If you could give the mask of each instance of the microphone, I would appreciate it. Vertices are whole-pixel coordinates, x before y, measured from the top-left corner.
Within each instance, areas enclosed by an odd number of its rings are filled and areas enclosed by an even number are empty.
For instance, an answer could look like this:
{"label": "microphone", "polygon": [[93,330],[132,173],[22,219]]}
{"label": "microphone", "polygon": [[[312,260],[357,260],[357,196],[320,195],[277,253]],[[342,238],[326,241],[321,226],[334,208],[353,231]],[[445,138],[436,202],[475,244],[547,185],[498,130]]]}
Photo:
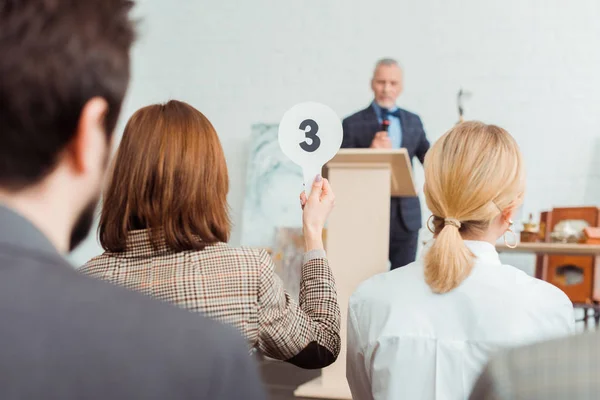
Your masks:
{"label": "microphone", "polygon": [[382,120],[381,127],[381,131],[385,131],[387,132],[390,125],[390,121],[387,116]]}

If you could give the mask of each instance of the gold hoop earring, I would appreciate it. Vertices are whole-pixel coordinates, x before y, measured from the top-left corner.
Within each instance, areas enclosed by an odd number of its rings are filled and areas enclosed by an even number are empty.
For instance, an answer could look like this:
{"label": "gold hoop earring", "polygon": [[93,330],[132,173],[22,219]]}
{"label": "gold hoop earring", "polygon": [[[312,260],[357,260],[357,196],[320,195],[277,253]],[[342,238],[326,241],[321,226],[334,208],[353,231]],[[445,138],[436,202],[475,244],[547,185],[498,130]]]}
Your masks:
{"label": "gold hoop earring", "polygon": [[[513,249],[517,247],[518,243],[517,238],[517,236],[509,227],[506,232],[505,232],[503,236],[505,245],[509,248]],[[514,239],[514,242],[511,244],[508,243],[506,236],[507,233],[513,234],[512,235]]]}
{"label": "gold hoop earring", "polygon": [[430,223],[430,222],[434,217],[433,213],[428,219],[426,223],[426,225],[429,231],[433,234],[435,234],[435,230],[431,228]]}

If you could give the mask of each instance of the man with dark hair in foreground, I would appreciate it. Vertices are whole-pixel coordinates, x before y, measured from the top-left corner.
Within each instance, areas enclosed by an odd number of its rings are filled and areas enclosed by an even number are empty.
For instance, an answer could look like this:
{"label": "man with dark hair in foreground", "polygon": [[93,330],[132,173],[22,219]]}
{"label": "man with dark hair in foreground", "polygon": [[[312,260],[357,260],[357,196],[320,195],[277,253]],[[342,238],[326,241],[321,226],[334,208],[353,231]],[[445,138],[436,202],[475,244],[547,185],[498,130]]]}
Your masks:
{"label": "man with dark hair in foreground", "polygon": [[89,232],[108,158],[112,136],[129,80],[129,54],[135,31],[128,16],[132,3],[125,0],[0,0],[0,354],[0,399],[54,398],[59,399],[263,399],[264,392],[254,364],[248,355],[245,343],[235,329],[115,286],[78,274],[61,256],[77,245]]}

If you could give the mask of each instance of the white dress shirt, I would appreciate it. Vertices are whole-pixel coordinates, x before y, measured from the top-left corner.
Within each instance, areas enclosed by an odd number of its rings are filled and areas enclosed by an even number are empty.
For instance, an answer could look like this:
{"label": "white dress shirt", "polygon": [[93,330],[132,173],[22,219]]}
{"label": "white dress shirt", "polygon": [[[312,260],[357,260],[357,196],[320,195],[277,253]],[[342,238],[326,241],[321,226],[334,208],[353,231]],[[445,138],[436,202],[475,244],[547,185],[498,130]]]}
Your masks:
{"label": "white dress shirt", "polygon": [[472,272],[460,286],[445,294],[435,294],[425,282],[422,258],[404,267],[375,276],[362,283],[352,296],[349,303],[348,330],[347,378],[354,399],[401,399],[418,400],[467,399],[477,378],[491,354],[503,347],[519,345],[554,337],[568,335],[574,331],[574,314],[571,301],[560,289],[546,282],[534,278],[514,267],[502,264],[493,245],[487,242],[464,241],[477,258]]}

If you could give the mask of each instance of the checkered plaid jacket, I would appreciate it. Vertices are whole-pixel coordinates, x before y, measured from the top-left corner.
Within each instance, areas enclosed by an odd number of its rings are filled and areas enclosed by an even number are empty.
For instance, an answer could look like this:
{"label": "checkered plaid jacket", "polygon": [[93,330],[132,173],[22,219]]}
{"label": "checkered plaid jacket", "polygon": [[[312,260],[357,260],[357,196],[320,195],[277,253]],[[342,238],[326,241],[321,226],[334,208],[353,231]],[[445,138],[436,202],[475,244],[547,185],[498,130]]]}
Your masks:
{"label": "checkered plaid jacket", "polygon": [[172,252],[162,239],[154,249],[151,242],[148,229],[129,232],[126,251],[121,253],[107,252],[91,260],[78,270],[82,273],[132,289],[196,312],[201,312],[210,317],[236,326],[247,339],[251,348],[257,348],[265,355],[275,359],[286,360],[308,368],[321,368],[335,360],[340,350],[340,310],[338,305],[334,278],[325,258],[309,258],[302,267],[299,304],[286,293],[281,280],[274,272],[274,263],[266,251],[246,248],[234,248],[222,243],[208,246],[202,251]]}

